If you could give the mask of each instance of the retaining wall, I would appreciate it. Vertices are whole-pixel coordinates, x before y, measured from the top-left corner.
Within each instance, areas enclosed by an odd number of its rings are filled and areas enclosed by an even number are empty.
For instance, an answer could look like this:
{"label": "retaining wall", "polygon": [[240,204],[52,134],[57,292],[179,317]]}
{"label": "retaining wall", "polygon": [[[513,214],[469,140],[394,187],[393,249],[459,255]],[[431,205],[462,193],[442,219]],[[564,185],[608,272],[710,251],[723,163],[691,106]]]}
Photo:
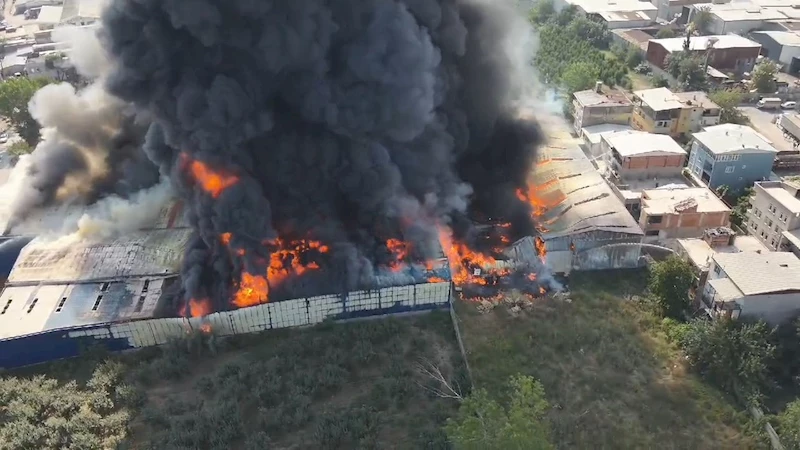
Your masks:
{"label": "retaining wall", "polygon": [[390,287],[372,290],[356,291],[340,295],[329,295],[296,299],[259,305],[230,311],[217,312],[201,318],[164,318],[105,324],[88,327],[57,330],[0,341],[0,368],[18,367],[77,356],[88,344],[99,343],[112,352],[164,344],[208,324],[216,335],[224,336],[259,332],[272,329],[312,325],[327,320],[342,320],[354,318],[442,308],[448,308],[451,294],[451,283],[445,282]]}

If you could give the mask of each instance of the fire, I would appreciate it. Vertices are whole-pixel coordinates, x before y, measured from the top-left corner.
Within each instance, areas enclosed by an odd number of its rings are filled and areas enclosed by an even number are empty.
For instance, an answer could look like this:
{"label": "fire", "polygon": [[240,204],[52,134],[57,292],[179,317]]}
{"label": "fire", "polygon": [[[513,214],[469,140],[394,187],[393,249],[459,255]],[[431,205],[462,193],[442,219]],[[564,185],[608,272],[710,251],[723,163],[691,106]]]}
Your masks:
{"label": "fire", "polygon": [[536,251],[539,257],[543,263],[545,263],[547,251],[545,241],[539,236],[535,236],[534,243]]}
{"label": "fire", "polygon": [[200,331],[203,333],[207,334],[211,333],[212,329],[210,323],[203,323],[200,327]]}
{"label": "fire", "polygon": [[238,183],[239,177],[216,170],[211,169],[210,167],[201,161],[192,159],[185,153],[181,153],[181,158],[184,164],[188,165],[188,169],[196,183],[200,185],[202,189],[214,198],[218,198],[224,190]]}
{"label": "fire", "polygon": [[452,281],[457,285],[468,284],[476,284],[485,285],[489,283],[484,275],[492,275],[503,276],[510,272],[506,269],[491,269],[497,263],[496,259],[491,256],[476,252],[470,249],[463,243],[453,241],[450,231],[442,229],[440,232],[440,239],[450,264]]}
{"label": "fire", "polygon": [[448,281],[444,279],[434,276],[431,277],[426,280],[430,283],[442,283]]}
{"label": "fire", "polygon": [[207,299],[197,299],[191,298],[188,303],[188,311],[187,310],[187,305],[185,305],[181,308],[180,315],[186,317],[188,312],[188,316],[193,317],[200,317],[208,315],[212,312],[212,307],[210,301]]}
{"label": "fire", "polygon": [[[321,242],[314,240],[301,240],[289,241],[278,238],[274,240],[265,241],[264,245],[274,248],[270,255],[268,266],[264,274],[254,274],[243,272],[232,299],[232,303],[239,308],[261,304],[269,301],[270,288],[278,285],[291,276],[298,276],[311,270],[316,270],[320,268],[319,264],[314,261],[305,261],[306,255],[312,252],[322,254],[330,252],[330,248]],[[229,245],[232,237],[229,233],[223,233],[219,238],[224,244]],[[239,256],[244,256],[247,252],[243,249],[231,249]]]}
{"label": "fire", "polygon": [[386,245],[387,249],[391,252],[394,257],[394,261],[390,262],[390,269],[393,271],[397,271],[401,270],[403,264],[408,256],[408,245],[404,242],[397,239],[392,238],[386,241]]}

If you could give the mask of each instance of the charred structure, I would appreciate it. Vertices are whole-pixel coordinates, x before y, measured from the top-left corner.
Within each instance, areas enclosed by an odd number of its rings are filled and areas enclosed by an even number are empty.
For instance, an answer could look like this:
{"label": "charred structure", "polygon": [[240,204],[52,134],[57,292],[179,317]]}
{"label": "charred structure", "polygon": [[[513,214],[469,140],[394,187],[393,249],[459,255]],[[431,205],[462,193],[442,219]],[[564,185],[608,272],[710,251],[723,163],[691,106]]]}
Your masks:
{"label": "charred structure", "polygon": [[[444,250],[451,254],[457,246],[484,253],[534,232],[530,202],[521,200],[516,192],[527,189],[527,178],[541,134],[535,121],[519,117],[513,101],[520,96],[523,63],[511,57],[516,32],[526,27],[513,9],[483,0],[372,0],[267,2],[255,0],[113,0],[103,16],[102,40],[114,63],[105,81],[108,92],[146,114],[150,123],[143,148],[148,158],[171,180],[185,204],[193,230],[181,270],[182,288],[174,306],[210,303],[214,310],[253,305],[282,297],[311,295],[408,282],[398,266],[418,266],[427,270],[440,251],[439,236],[444,228],[452,231]],[[506,232],[485,238],[473,227],[472,217],[501,220]]]}

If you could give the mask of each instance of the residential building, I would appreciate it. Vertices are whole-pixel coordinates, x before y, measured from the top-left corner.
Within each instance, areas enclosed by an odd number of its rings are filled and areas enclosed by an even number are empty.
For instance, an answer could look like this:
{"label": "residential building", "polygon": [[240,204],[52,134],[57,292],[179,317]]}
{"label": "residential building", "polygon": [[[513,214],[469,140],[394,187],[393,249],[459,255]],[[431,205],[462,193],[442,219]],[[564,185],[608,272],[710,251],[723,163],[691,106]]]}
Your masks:
{"label": "residential building", "polygon": [[792,73],[796,73],[800,68],[800,35],[794,32],[784,31],[757,31],[750,34],[750,38],[762,45],[762,55],[775,61],[781,64],[783,70]]}
{"label": "residential building", "polygon": [[800,185],[794,183],[782,181],[755,182],[753,195],[751,199],[751,207],[747,213],[747,227],[750,234],[758,239],[772,251],[794,250],[800,253],[792,241],[794,240],[793,231],[800,229]]}
{"label": "residential building", "polygon": [[703,128],[719,124],[721,119],[721,108],[709,98],[708,94],[704,92],[696,91],[694,92],[685,92],[675,93],[676,98],[683,104],[678,126],[678,130],[679,134],[684,134],[690,132],[694,133],[699,131]]}
{"label": "residential building", "polygon": [[[716,35],[712,36],[695,36],[690,39],[690,50],[693,54],[703,58],[708,65],[724,72],[741,73],[752,70],[760,53],[761,48],[760,44],[738,35]],[[683,52],[686,38],[681,37],[664,39],[653,39],[649,41],[646,56],[647,61],[656,66],[663,68],[667,68],[667,57],[673,54]]]}
{"label": "residential building", "polygon": [[661,188],[643,191],[641,201],[641,215],[639,219],[639,224],[647,237],[662,239],[696,237],[700,237],[706,229],[730,226],[730,209],[712,191],[704,187],[684,187],[686,188],[668,189]]}
{"label": "residential building", "polygon": [[702,297],[708,312],[713,317],[726,316],[735,318],[746,317],[764,320],[772,325],[795,319],[800,313],[800,259],[791,252],[743,252],[739,253],[713,253],[707,280],[702,291]]}
{"label": "residential building", "polygon": [[707,279],[713,255],[717,253],[738,253],[742,252],[765,253],[769,251],[759,240],[752,236],[746,235],[738,235],[730,228],[721,227],[706,230],[701,238],[676,239],[675,248],[677,254],[691,263],[695,269],[698,280],[697,287],[703,287]]}
{"label": "residential building", "polygon": [[598,81],[594,89],[576,92],[573,96],[573,109],[574,121],[573,126],[576,134],[580,134],[583,127],[602,124],[618,124],[625,125],[629,123],[633,107],[632,102],[622,90],[609,88]]}
{"label": "residential building", "polygon": [[684,166],[687,156],[686,151],[669,136],[649,133],[635,130],[634,131],[606,134],[601,137],[601,150],[605,157],[606,167],[622,179],[635,178],[652,178],[678,176]]}
{"label": "residential building", "polygon": [[633,128],[651,133],[662,134],[668,134],[674,137],[681,137],[691,132],[697,132],[706,126],[718,124],[720,120],[721,108],[710,100],[707,94],[702,92],[688,92],[675,94],[668,89],[663,87],[634,92],[634,110],[630,120]]}
{"label": "residential building", "polygon": [[581,144],[588,155],[595,160],[602,158],[603,154],[602,143],[603,136],[621,132],[630,131],[634,130],[629,125],[613,124],[599,124],[581,128],[580,136],[583,141]]}
{"label": "residential building", "polygon": [[687,168],[699,179],[713,189],[725,185],[733,192],[739,192],[756,182],[769,179],[777,151],[766,138],[746,125],[725,124],[706,128],[701,132],[694,134]]}

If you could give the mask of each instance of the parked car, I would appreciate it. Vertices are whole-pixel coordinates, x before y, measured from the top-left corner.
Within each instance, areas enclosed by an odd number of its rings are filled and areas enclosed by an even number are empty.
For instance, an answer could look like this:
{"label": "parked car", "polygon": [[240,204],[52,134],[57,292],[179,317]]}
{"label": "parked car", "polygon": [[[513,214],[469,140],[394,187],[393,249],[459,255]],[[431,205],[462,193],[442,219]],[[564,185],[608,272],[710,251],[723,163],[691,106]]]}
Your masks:
{"label": "parked car", "polygon": [[796,109],[797,104],[796,103],[795,101],[787,101],[783,103],[782,102],[781,107],[783,109]]}
{"label": "parked car", "polygon": [[8,142],[9,137],[7,133],[3,132],[5,133],[0,133],[0,144],[4,144]]}

